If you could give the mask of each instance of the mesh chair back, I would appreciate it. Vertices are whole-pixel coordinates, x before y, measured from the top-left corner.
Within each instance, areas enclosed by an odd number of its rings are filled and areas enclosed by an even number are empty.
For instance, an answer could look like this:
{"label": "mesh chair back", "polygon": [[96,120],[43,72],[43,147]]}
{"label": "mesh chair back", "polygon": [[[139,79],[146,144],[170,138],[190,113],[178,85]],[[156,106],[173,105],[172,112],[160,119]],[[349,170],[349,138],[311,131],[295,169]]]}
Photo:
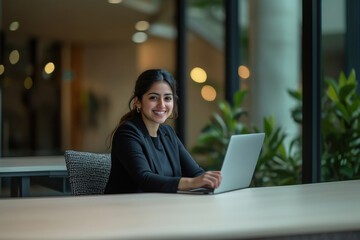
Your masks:
{"label": "mesh chair back", "polygon": [[111,165],[111,154],[102,154],[83,152],[75,151],[71,150],[67,150],[64,155],[68,174],[71,191],[72,195],[96,195],[103,194],[109,177]]}

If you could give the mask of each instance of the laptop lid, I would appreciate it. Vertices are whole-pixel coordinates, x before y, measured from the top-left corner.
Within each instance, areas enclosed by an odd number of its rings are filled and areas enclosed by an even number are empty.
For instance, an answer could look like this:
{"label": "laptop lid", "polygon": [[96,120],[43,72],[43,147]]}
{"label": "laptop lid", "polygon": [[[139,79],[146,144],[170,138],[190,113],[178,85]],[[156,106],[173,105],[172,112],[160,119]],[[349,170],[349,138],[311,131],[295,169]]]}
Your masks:
{"label": "laptop lid", "polygon": [[218,189],[214,189],[214,194],[235,190],[239,189],[246,188],[250,185],[256,166],[260,153],[264,141],[265,133],[252,133],[250,134],[245,134],[235,135],[231,136],[230,140],[221,170],[222,176],[222,181]]}
{"label": "laptop lid", "polygon": [[253,133],[249,134],[245,134],[235,135],[231,136],[224,160],[222,166],[221,170],[222,176],[222,181],[218,189],[203,188],[199,188],[190,190],[186,190],[178,191],[178,193],[197,194],[214,194],[226,192],[244,188],[246,188],[250,185],[257,163],[264,140],[265,134],[263,133]]}

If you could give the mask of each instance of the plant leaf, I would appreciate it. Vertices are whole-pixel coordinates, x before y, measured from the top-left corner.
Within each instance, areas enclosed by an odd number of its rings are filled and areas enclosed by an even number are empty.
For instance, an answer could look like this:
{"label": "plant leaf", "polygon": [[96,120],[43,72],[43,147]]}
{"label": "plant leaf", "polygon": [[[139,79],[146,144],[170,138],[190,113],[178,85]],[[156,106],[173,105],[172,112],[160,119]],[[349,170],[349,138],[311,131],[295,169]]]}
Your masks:
{"label": "plant leaf", "polygon": [[351,83],[355,83],[353,84],[357,85],[356,78],[355,70],[353,69],[352,69],[348,78],[347,84],[348,82],[348,84]]}
{"label": "plant leaf", "polygon": [[356,84],[350,83],[351,84],[347,84],[340,88],[339,95],[340,102],[341,101],[346,102],[356,90]]}
{"label": "plant leaf", "polygon": [[237,91],[234,96],[234,108],[239,108],[242,104],[245,97],[248,92],[247,90],[242,90],[244,91]]}
{"label": "plant leaf", "polygon": [[339,101],[338,92],[338,87],[336,83],[333,79],[329,78],[328,77],[325,81],[329,86],[327,90],[327,94],[329,98],[335,102],[338,102]]}
{"label": "plant leaf", "polygon": [[341,71],[339,78],[339,86],[340,88],[346,84],[347,80],[345,75],[343,71]]}
{"label": "plant leaf", "polygon": [[269,120],[269,118],[264,118],[264,130],[266,135],[269,136],[270,136],[272,132],[272,128],[271,124]]}
{"label": "plant leaf", "polygon": [[245,110],[241,108],[236,108],[238,109],[234,110],[233,117],[235,119],[239,119],[241,116],[246,115],[248,114],[246,110],[245,112]]}
{"label": "plant leaf", "polygon": [[224,133],[227,132],[228,128],[226,124],[219,114],[218,113],[214,113],[213,116],[214,119],[216,123],[221,129]]}
{"label": "plant leaf", "polygon": [[302,101],[302,92],[301,92],[297,90],[288,90],[288,92],[290,95],[290,96],[299,101]]}
{"label": "plant leaf", "polygon": [[339,117],[342,118],[348,122],[350,121],[350,117],[348,112],[346,108],[342,103],[338,102],[337,101],[336,106],[338,109],[337,113],[341,116]]}
{"label": "plant leaf", "polygon": [[225,101],[220,101],[219,103],[219,107],[221,110],[223,114],[226,124],[230,125],[230,124],[232,117],[231,108],[229,103]]}

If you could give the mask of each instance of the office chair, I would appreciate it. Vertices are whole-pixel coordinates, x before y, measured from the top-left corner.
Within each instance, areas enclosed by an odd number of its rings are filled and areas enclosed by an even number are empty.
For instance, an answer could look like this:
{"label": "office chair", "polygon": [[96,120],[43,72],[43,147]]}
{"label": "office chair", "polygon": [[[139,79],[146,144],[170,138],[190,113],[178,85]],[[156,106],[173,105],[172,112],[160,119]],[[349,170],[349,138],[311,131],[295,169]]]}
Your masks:
{"label": "office chair", "polygon": [[67,169],[70,186],[72,195],[95,195],[104,194],[105,188],[109,177],[111,165],[111,154],[101,154],[75,151],[71,150],[67,150],[64,155]]}

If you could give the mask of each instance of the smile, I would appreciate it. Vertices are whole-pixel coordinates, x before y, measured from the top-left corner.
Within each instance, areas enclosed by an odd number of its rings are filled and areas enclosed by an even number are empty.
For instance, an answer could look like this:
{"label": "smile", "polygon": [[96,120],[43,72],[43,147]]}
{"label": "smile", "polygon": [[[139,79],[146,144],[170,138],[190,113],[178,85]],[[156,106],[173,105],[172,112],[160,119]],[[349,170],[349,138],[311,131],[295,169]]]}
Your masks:
{"label": "smile", "polygon": [[152,111],[156,114],[165,114],[165,111]]}

